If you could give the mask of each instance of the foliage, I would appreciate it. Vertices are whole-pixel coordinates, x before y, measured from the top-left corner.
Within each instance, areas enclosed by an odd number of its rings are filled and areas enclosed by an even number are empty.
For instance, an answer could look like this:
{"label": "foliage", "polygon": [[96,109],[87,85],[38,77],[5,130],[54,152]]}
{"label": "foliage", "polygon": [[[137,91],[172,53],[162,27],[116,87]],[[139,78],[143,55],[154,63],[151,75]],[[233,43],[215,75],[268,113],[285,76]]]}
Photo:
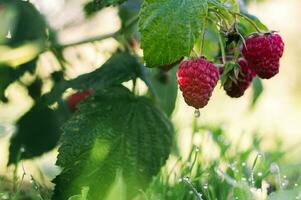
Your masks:
{"label": "foliage", "polygon": [[[189,158],[194,164],[188,167],[184,166],[187,160],[180,159],[180,177],[189,176],[189,179],[183,179],[185,183],[169,182],[170,175],[162,173],[158,175],[170,155],[174,134],[174,130],[171,118],[176,106],[177,94],[176,71],[179,60],[189,57],[204,56],[220,65],[230,66],[226,71],[236,70],[237,66],[226,59],[230,54],[237,60],[239,56],[238,50],[244,42],[243,38],[254,32],[269,30],[256,17],[248,13],[246,7],[235,0],[115,0],[94,0],[87,2],[83,9],[89,17],[109,6],[116,6],[119,10],[119,16],[121,20],[121,28],[117,32],[97,37],[96,41],[112,37],[118,42],[118,48],[105,63],[92,72],[81,75],[73,79],[69,79],[64,51],[66,48],[95,41],[95,38],[68,44],[62,44],[56,39],[57,31],[50,27],[43,15],[31,2],[19,0],[1,0],[0,5],[0,100],[5,104],[12,98],[6,93],[11,84],[18,84],[26,90],[33,101],[31,108],[16,121],[17,130],[10,142],[9,164],[18,166],[18,162],[25,159],[32,159],[59,146],[58,164],[63,171],[52,181],[56,184],[52,199],[116,199],[116,194],[122,194],[124,200],[145,195],[151,199],[194,199],[188,188],[194,185],[198,188],[192,191],[201,193],[205,199],[222,199],[228,195],[238,196],[246,199],[250,193],[248,189],[230,185],[226,181],[250,175],[252,171],[246,167],[237,174],[228,167],[223,171],[224,181],[217,176],[217,169],[221,164],[239,159],[239,163],[250,158],[253,148],[241,152],[229,153],[230,147],[219,140],[224,136],[223,130],[207,128],[212,132],[212,137],[221,150],[220,160],[202,161],[192,150]],[[73,114],[69,112],[65,104],[65,93],[67,89],[80,90],[92,89],[94,94],[80,103],[78,111]],[[59,69],[44,76],[37,72],[39,57],[45,53],[52,54],[60,65]],[[254,82],[252,105],[256,102],[263,90],[262,84],[257,78]],[[138,79],[142,80],[147,88],[145,93],[137,92]],[[246,184],[247,188],[261,187],[262,178],[258,178],[253,185]],[[206,182],[210,188],[207,193],[201,186]],[[30,75],[33,80],[24,80],[24,75]],[[49,82],[51,86],[48,92],[44,92],[43,87],[49,87]],[[143,51],[143,57],[139,52],[140,43]],[[203,174],[209,174],[211,178],[204,178]],[[133,85],[124,87],[126,81]],[[272,151],[271,159],[275,160],[274,155]],[[228,77],[222,77],[222,82]],[[265,167],[271,163],[266,162]]]}

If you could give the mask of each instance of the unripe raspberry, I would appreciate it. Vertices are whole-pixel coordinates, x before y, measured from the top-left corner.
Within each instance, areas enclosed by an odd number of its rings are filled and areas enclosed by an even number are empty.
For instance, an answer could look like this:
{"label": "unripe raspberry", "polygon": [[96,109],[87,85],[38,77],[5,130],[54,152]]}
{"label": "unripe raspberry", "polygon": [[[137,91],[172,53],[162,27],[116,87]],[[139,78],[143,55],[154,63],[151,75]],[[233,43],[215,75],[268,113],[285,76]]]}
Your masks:
{"label": "unripe raspberry", "polygon": [[276,75],[279,71],[279,61],[283,54],[284,48],[284,43],[280,35],[272,33],[268,33],[263,35],[253,35],[246,39],[246,45],[243,46],[242,53],[248,62],[250,66],[256,73],[260,78],[268,79]]}
{"label": "unripe raspberry", "polygon": [[216,85],[219,78],[219,72],[217,68],[205,58],[198,58],[192,60],[182,61],[179,66],[177,73],[179,87],[183,94],[186,103],[190,106],[192,106],[197,109],[202,108],[206,106],[212,94],[212,92]]}
{"label": "unripe raspberry", "polygon": [[243,96],[244,92],[247,90],[256,74],[250,67],[245,59],[241,58],[242,59],[239,59],[238,63],[240,66],[240,70],[236,81],[230,79],[225,83],[224,88],[228,96],[235,98],[237,98]]}
{"label": "unripe raspberry", "polygon": [[93,90],[89,89],[87,90],[86,90],[73,94],[67,98],[67,103],[68,107],[71,112],[75,112],[77,108],[76,108],[78,104],[79,103],[83,100],[89,97],[93,92]]}

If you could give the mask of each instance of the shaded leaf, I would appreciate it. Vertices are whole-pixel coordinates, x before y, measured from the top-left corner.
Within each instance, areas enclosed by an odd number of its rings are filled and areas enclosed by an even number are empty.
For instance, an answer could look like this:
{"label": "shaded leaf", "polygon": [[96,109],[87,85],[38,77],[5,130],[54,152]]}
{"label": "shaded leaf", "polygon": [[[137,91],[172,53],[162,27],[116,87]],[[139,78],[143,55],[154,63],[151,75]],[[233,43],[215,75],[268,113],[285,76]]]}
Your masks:
{"label": "shaded leaf", "polygon": [[17,13],[17,21],[13,30],[12,28],[11,35],[11,39],[9,43],[10,45],[15,46],[19,45],[26,42],[38,40],[42,40],[45,41],[47,37],[46,30],[47,26],[46,22],[44,18],[34,6],[28,1],[13,1],[11,4],[15,6]]}
{"label": "shaded leaf", "polygon": [[159,65],[169,64],[175,62],[184,56],[189,56],[194,44],[200,36],[200,32],[202,27],[202,20],[206,15],[208,7],[207,5],[207,1],[191,0],[181,1],[183,0],[145,0],[143,3],[142,8],[140,13],[139,28],[141,35],[141,46],[144,51],[144,58],[148,67],[155,67]]}
{"label": "shaded leaf", "polygon": [[8,86],[12,83],[18,80],[24,73],[28,71],[28,72],[33,73],[35,69],[36,65],[36,59],[33,60],[27,63],[21,65],[16,69],[11,68],[11,67],[0,65],[0,101],[6,102],[7,100],[5,95],[5,91]]}
{"label": "shaded leaf", "polygon": [[253,94],[251,104],[251,108],[253,108],[257,102],[262,93],[264,88],[263,87],[262,81],[261,81],[259,77],[256,76],[253,81],[252,84]]}
{"label": "shaded leaf", "polygon": [[176,71],[177,73],[177,67],[173,67],[173,69],[168,72],[164,72],[160,70],[154,69],[150,69],[151,71],[151,82],[155,90],[157,96],[157,100],[159,105],[165,113],[169,116],[171,116],[172,112],[173,112],[175,107],[178,89]]}
{"label": "shaded leaf", "polygon": [[66,89],[71,88],[80,90],[89,88],[98,89],[102,89],[112,85],[117,85],[132,79],[134,79],[140,76],[140,69],[141,67],[136,58],[128,53],[116,53],[105,63],[101,67],[90,73],[85,74],[78,77],[74,79],[68,81],[64,80],[55,85],[51,92],[46,95],[45,97],[50,104],[59,99],[62,94]]}
{"label": "shaded leaf", "polygon": [[87,16],[90,16],[94,14],[100,10],[105,7],[112,6],[114,6],[122,3],[126,1],[127,0],[92,0],[92,1],[86,4],[84,8],[85,12]]}
{"label": "shaded leaf", "polygon": [[56,185],[52,199],[58,200],[62,200],[75,194],[78,194],[83,186],[90,187],[88,199],[104,199],[112,185],[118,171],[122,171],[127,197],[131,198],[137,194],[139,189],[144,189],[149,183],[153,176],[157,174],[167,158],[170,151],[173,130],[170,122],[163,113],[153,106],[149,100],[143,97],[134,96],[127,88],[121,86],[98,91],[93,97],[89,98],[79,106],[79,110],[65,126],[57,163],[63,170],[61,174],[53,181]]}
{"label": "shaded leaf", "polygon": [[39,102],[30,109],[30,110],[19,119],[17,123],[17,130],[11,139],[10,143],[9,152],[9,160],[8,165],[16,163],[20,160],[27,159],[42,155],[44,153],[52,149],[56,146],[58,141],[61,134],[61,126],[65,121],[68,116],[65,110],[57,109],[58,110],[53,110],[47,107],[47,105],[43,102]]}

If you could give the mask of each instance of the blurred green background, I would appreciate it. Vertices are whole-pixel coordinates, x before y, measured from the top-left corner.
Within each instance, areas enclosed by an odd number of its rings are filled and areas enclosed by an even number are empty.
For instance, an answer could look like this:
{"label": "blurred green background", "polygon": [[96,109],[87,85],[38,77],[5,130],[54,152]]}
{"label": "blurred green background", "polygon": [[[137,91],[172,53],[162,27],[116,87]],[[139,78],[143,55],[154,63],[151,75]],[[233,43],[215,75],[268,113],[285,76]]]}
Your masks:
{"label": "blurred green background", "polygon": [[[250,108],[251,90],[249,89],[244,97],[237,99],[232,99],[226,96],[224,91],[220,88],[216,89],[208,106],[201,110],[201,117],[197,119],[200,124],[223,124],[229,131],[231,139],[238,140],[242,134],[249,135],[257,132],[264,136],[266,145],[281,137],[286,148],[297,146],[290,155],[292,159],[301,162],[301,133],[300,129],[301,121],[301,72],[300,68],[301,58],[301,28],[299,20],[301,16],[301,2],[297,0],[267,0],[260,2],[250,0],[249,11],[260,19],[273,30],[279,31],[286,44],[284,55],[281,61],[280,74],[268,81],[264,81],[264,92],[253,109]],[[116,31],[121,26],[117,14],[117,10],[113,8],[105,9],[89,20],[85,20],[82,10],[83,1],[64,0],[34,0],[33,2],[46,17],[52,27],[59,31],[59,40],[63,43],[68,43]],[[33,102],[28,96],[25,90],[19,84],[12,84],[6,92],[10,100],[9,104],[0,104],[0,175],[12,175],[12,168],[6,168],[9,139],[15,128],[13,124],[23,113],[29,109]],[[93,44],[88,44],[67,48],[63,54],[70,64],[68,71],[69,78],[75,77],[82,73],[91,71],[107,60],[117,47],[117,43],[112,38]],[[191,126],[194,116],[194,109],[186,105],[180,93],[178,95],[177,107],[173,114],[173,120],[178,131],[179,144],[184,155],[188,155],[191,136]],[[22,162],[27,173],[32,174],[38,179],[45,178],[47,184],[51,185],[50,180],[60,171],[55,165],[57,153],[55,150],[33,160]],[[40,57],[38,71],[42,75],[56,70],[59,64],[50,54],[46,53]],[[23,79],[31,79],[26,74]],[[50,87],[42,89],[48,91]],[[141,91],[144,85],[141,83]],[[18,172],[22,175],[22,169]],[[248,140],[242,142],[249,143]]]}

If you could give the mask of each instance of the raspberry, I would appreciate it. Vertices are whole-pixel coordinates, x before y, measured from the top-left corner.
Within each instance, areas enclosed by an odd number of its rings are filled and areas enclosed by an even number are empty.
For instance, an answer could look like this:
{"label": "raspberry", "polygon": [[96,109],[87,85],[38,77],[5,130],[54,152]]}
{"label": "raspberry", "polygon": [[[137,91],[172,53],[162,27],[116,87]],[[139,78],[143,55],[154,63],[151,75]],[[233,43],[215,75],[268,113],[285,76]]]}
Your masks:
{"label": "raspberry", "polygon": [[225,83],[224,88],[228,96],[235,98],[237,98],[243,96],[244,92],[247,90],[256,74],[250,67],[245,59],[241,58],[242,59],[239,59],[238,63],[240,66],[240,70],[236,81],[230,79]]}
{"label": "raspberry", "polygon": [[90,90],[86,90],[73,94],[67,98],[67,103],[68,107],[71,112],[75,112],[77,110],[76,106],[77,108],[78,103],[87,98],[93,93],[93,90],[89,89]]}
{"label": "raspberry", "polygon": [[179,87],[183,94],[185,101],[189,106],[193,106],[197,109],[202,108],[206,106],[212,94],[212,92],[216,85],[219,78],[219,72],[217,68],[205,58],[198,58],[192,60],[182,61],[179,66],[177,73]]}
{"label": "raspberry", "polygon": [[283,54],[284,48],[284,43],[280,35],[272,33],[268,33],[264,35],[254,35],[246,39],[246,45],[243,47],[242,52],[243,56],[245,57],[249,64],[256,73],[260,78],[268,79],[276,75],[279,71],[279,61]]}

